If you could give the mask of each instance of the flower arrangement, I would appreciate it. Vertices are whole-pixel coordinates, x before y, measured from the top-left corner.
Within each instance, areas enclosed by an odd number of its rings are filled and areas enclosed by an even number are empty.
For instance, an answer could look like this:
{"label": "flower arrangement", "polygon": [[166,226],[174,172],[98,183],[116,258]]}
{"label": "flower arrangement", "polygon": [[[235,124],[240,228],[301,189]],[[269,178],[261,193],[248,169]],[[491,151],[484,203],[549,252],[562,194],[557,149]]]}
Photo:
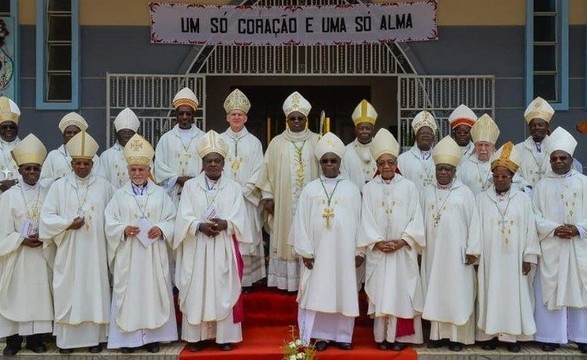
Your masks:
{"label": "flower arrangement", "polygon": [[304,345],[300,339],[295,336],[295,327],[290,325],[290,334],[291,340],[289,341],[285,340],[282,347],[283,351],[283,360],[310,360],[314,359],[314,357],[316,350],[313,344],[308,345]]}

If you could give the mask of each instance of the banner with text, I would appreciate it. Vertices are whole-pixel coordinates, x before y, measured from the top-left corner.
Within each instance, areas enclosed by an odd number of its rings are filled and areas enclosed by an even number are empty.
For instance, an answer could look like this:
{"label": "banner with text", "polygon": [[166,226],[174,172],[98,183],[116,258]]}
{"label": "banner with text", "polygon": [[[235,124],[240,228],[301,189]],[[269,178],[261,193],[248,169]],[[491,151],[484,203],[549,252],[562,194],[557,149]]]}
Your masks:
{"label": "banner with text", "polygon": [[320,6],[223,6],[163,3],[153,2],[149,4],[151,23],[151,42],[168,44],[211,45],[217,44],[234,45],[312,45],[321,44],[326,45],[436,40],[438,38],[436,20],[437,0],[430,0],[424,2],[400,3],[385,5],[372,4]]}

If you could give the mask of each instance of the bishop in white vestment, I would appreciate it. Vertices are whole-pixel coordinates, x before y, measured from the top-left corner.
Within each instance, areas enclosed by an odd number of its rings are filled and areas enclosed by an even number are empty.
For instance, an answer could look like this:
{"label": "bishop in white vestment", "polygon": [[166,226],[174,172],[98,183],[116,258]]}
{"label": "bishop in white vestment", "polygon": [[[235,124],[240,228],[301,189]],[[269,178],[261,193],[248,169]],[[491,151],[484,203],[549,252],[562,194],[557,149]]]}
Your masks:
{"label": "bishop in white vestment", "polygon": [[307,118],[312,105],[297,92],[293,92],[284,102],[283,109],[287,119],[288,128],[281,134],[272,139],[267,149],[256,184],[262,193],[262,202],[270,232],[270,241],[268,275],[268,286],[290,291],[297,291],[299,283],[299,261],[295,258],[291,246],[287,243],[292,220],[297,208],[297,202],[304,186],[318,177],[318,165],[314,154],[314,150],[319,136],[306,128]]}
{"label": "bishop in white vestment", "polygon": [[131,137],[135,135],[140,125],[140,121],[134,112],[129,108],[125,108],[117,115],[114,121],[114,125],[116,132],[116,143],[111,147],[103,152],[100,156],[100,161],[105,178],[117,189],[120,188],[129,181],[128,167],[123,152],[124,148]]}
{"label": "bishop in white vestment", "polygon": [[251,105],[247,97],[239,89],[235,89],[226,99],[224,103],[224,108],[227,113],[226,117],[229,127],[221,136],[228,146],[224,175],[240,184],[245,203],[249,225],[253,235],[253,242],[249,244],[240,243],[240,249],[244,264],[244,270],[242,282],[243,287],[249,287],[254,283],[266,277],[265,260],[262,231],[263,226],[260,202],[261,198],[260,193],[255,190],[255,185],[263,160],[263,152],[261,142],[246,129],[247,115]]}
{"label": "bishop in white vestment", "polygon": [[177,120],[177,124],[170,130],[161,136],[156,146],[156,152],[154,164],[154,172],[155,182],[166,189],[177,207],[179,201],[184,183],[188,180],[200,174],[202,167],[202,163],[200,158],[197,154],[196,147],[200,138],[204,135],[204,132],[198,128],[194,122],[196,112],[199,102],[192,90],[186,87],[180,90],[175,96],[173,100],[173,106],[175,109]]}
{"label": "bishop in white vestment", "polygon": [[242,341],[241,323],[243,318],[242,305],[239,300],[241,292],[242,260],[239,250],[239,242],[251,244],[252,238],[240,185],[221,174],[228,148],[223,139],[211,129],[198,144],[198,154],[202,157],[204,172],[185,183],[184,194],[180,201],[176,220],[173,246],[176,251],[176,264],[175,283],[179,290],[179,305],[183,315],[181,338],[189,342],[191,351],[198,351],[202,349],[205,340],[215,339],[223,350],[231,350],[234,343]]}
{"label": "bishop in white vestment", "polygon": [[6,346],[2,353],[6,356],[14,356],[21,348],[24,335],[26,338],[26,348],[37,353],[44,353],[47,349],[43,343],[41,333],[52,333],[53,303],[51,288],[51,255],[43,253],[43,243],[38,236],[38,226],[41,207],[48,191],[38,183],[42,165],[47,153],[46,148],[35,135],[29,134],[13,149],[12,154],[18,166],[23,180],[0,196],[0,207],[4,213],[0,217],[0,337],[6,337]]}
{"label": "bishop in white vestment", "polygon": [[18,183],[18,179],[20,176],[18,172],[18,167],[11,155],[11,152],[20,141],[18,134],[18,124],[21,113],[19,107],[9,98],[2,96],[0,99],[0,194],[8,189]]}
{"label": "bishop in white vestment", "polygon": [[399,145],[391,133],[385,129],[380,129],[375,136],[371,146],[372,153],[377,162],[378,174],[373,180],[364,186],[361,219],[358,235],[358,245],[366,248],[366,267],[365,290],[369,299],[368,314],[374,316],[374,336],[380,350],[390,349],[397,351],[404,349],[407,343],[422,343],[423,339],[421,319],[424,303],[424,297],[418,263],[418,256],[425,244],[423,218],[419,200],[419,192],[415,184],[396,172],[396,158],[399,152]]}
{"label": "bishop in white vestment", "polygon": [[124,156],[128,165],[130,181],[115,192],[105,211],[105,227],[108,244],[109,267],[113,276],[113,291],[108,344],[108,348],[125,348],[122,350],[130,353],[133,349],[144,345],[147,351],[154,353],[159,351],[159,342],[170,342],[178,339],[168,253],[168,248],[172,243],[176,208],[165,190],[149,180],[150,168],[154,153],[152,146],[141,135],[135,134],[127,143],[124,150]]}
{"label": "bishop in white vestment", "polygon": [[513,143],[507,142],[496,152],[491,162],[494,186],[476,196],[480,215],[482,238],[481,254],[478,275],[479,286],[477,323],[479,329],[477,340],[486,342],[482,348],[490,350],[495,348],[495,338],[506,343],[509,352],[520,352],[521,346],[516,342],[531,340],[536,330],[533,312],[532,264],[536,264],[540,251],[537,239],[536,222],[530,198],[512,185],[512,179],[520,164],[520,155],[514,147]]}
{"label": "bishop in white vestment", "polygon": [[[476,275],[473,265],[479,257],[481,234],[479,228],[479,218],[475,206],[475,197],[472,191],[455,176],[457,166],[461,163],[462,149],[449,135],[436,144],[432,154],[436,169],[436,184],[427,188],[421,198],[426,232],[426,246],[422,254],[421,273],[425,297],[425,303],[422,317],[431,322],[430,339],[429,347],[438,347],[447,344],[450,350],[461,351],[464,344],[473,344],[475,340],[475,317]],[[481,117],[474,127],[483,121]]]}
{"label": "bishop in white vestment", "polygon": [[337,341],[339,349],[352,350],[352,339],[355,317],[359,316],[356,277],[356,264],[360,265],[364,258],[357,259],[357,229],[360,216],[361,193],[353,182],[340,175],[340,164],[345,148],[344,143],[333,134],[329,132],[322,136],[316,147],[315,156],[320,162],[322,176],[306,185],[299,198],[298,205],[289,236],[289,241],[295,252],[303,261],[300,277],[300,284],[297,298],[298,306],[298,326],[303,344],[308,344],[311,338],[317,339],[316,348],[320,351],[325,350],[329,341]]}
{"label": "bishop in white vestment", "polygon": [[551,134],[549,145],[550,161],[552,172],[541,180],[533,190],[533,200],[537,213],[538,234],[542,251],[542,257],[540,262],[536,282],[536,319],[537,327],[536,340],[544,343],[543,350],[552,351],[560,344],[564,344],[570,341],[576,342],[581,352],[587,353],[587,178],[572,168],[572,158],[577,142],[569,132],[560,127]]}
{"label": "bishop in white vestment", "polygon": [[96,141],[86,132],[82,131],[69,140],[66,146],[69,153],[72,157],[73,172],[55,181],[49,190],[41,212],[39,235],[44,241],[44,247],[56,246],[56,252],[53,270],[53,284],[55,323],[54,334],[61,353],[71,353],[74,348],[89,347],[89,352],[96,353],[101,351],[101,343],[106,341],[110,311],[110,292],[104,224],[104,210],[114,191],[113,187],[107,180],[92,173],[92,160],[98,148]]}

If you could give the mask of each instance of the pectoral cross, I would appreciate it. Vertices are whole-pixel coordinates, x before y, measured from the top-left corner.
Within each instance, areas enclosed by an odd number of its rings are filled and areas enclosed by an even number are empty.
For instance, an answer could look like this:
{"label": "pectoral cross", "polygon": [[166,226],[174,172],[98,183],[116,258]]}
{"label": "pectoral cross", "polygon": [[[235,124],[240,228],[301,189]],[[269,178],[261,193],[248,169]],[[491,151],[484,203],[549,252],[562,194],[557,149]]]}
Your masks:
{"label": "pectoral cross", "polygon": [[4,175],[4,176],[3,180],[8,180],[12,178],[13,172],[7,168],[5,168],[5,169],[1,171]]}
{"label": "pectoral cross", "polygon": [[325,220],[325,224],[327,229],[331,229],[331,225],[330,220],[335,216],[333,208],[327,207],[323,210],[322,216]]}
{"label": "pectoral cross", "polygon": [[505,217],[501,217],[503,218],[497,223],[501,226],[501,232],[504,237],[505,235],[505,240],[503,241],[507,244],[509,243],[509,239],[507,237],[511,232],[510,230],[506,231],[506,226],[508,225],[508,221]]}
{"label": "pectoral cross", "polygon": [[441,218],[441,213],[439,212],[433,215],[434,224],[434,227],[438,226],[439,222]]}
{"label": "pectoral cross", "polygon": [[238,171],[240,168],[241,163],[240,159],[236,158],[231,161],[231,167],[233,171],[238,172]]}

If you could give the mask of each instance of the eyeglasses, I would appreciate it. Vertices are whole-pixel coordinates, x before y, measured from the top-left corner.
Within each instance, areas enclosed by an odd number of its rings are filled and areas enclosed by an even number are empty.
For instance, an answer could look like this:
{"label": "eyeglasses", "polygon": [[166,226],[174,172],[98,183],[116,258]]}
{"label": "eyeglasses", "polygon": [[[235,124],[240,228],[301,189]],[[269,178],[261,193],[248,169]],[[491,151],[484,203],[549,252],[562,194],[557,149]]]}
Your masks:
{"label": "eyeglasses", "polygon": [[304,121],[305,119],[305,117],[303,116],[291,116],[293,117],[288,117],[287,121]]}
{"label": "eyeglasses", "polygon": [[320,162],[322,164],[336,164],[340,161],[337,159],[321,159]]}

